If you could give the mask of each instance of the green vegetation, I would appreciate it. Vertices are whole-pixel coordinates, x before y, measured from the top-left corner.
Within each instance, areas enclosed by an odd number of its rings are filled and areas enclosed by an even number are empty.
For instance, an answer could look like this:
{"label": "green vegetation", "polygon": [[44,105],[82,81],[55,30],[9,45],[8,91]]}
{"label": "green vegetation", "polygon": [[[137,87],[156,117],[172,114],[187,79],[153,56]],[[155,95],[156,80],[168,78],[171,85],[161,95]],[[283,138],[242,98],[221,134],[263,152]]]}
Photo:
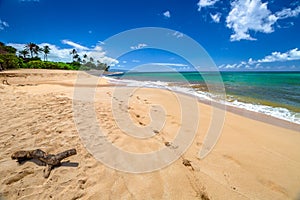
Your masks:
{"label": "green vegetation", "polygon": [[16,54],[16,49],[10,46],[5,46],[5,44],[1,42],[0,43],[0,71],[3,70],[7,69],[20,68],[23,64],[23,60],[17,57]]}
{"label": "green vegetation", "polygon": [[45,45],[42,50],[44,54],[44,61],[47,61],[48,60],[47,56],[50,52],[51,49],[50,48],[48,45]]}
{"label": "green vegetation", "polygon": [[[78,53],[76,49],[74,49],[70,52],[73,61],[70,63],[58,62],[48,61],[48,54],[50,54],[51,48],[46,45],[42,48],[35,44],[31,42],[25,45],[23,50],[18,52],[15,48],[10,46],[6,46],[4,43],[0,42],[0,71],[8,69],[28,68],[35,69],[51,69],[74,70],[92,70],[90,69],[99,70],[103,70],[107,71],[110,67],[105,63],[101,63],[98,59],[95,63],[93,57],[89,57],[85,54],[82,59]],[[38,54],[43,53],[44,57],[44,61],[42,61]],[[18,53],[18,56],[15,54]]]}

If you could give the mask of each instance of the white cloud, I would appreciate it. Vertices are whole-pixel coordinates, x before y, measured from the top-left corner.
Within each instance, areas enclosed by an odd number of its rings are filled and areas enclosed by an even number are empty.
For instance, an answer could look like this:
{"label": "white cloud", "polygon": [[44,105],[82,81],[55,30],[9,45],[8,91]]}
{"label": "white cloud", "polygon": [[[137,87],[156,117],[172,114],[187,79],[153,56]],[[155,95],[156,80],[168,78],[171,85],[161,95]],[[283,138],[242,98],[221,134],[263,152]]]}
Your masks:
{"label": "white cloud", "polygon": [[199,0],[198,4],[197,2],[198,7],[198,11],[201,11],[201,8],[204,7],[212,6],[220,0]]}
{"label": "white cloud", "polygon": [[64,44],[66,44],[75,48],[78,50],[86,50],[90,49],[88,48],[76,43],[69,40],[62,40],[61,42]]}
{"label": "white cloud", "polygon": [[[71,48],[69,49],[62,49],[54,45],[47,43],[40,43],[42,44],[38,44],[38,46],[42,47],[46,45],[47,45],[51,48],[50,53],[48,56],[48,60],[50,60],[60,62],[70,62],[72,59],[70,54]],[[18,51],[23,50],[26,44],[9,43],[6,45],[12,46],[18,50]]]}
{"label": "white cloud", "polygon": [[221,14],[222,13],[216,13],[215,15],[211,14],[210,15],[212,19],[215,23],[219,23],[220,22]]}
{"label": "white cloud", "polygon": [[233,29],[234,33],[231,36],[231,41],[238,41],[242,39],[250,40],[254,40],[256,39],[250,36],[249,31],[254,31],[266,33],[270,33],[274,31],[272,25],[277,21],[277,17],[270,12],[267,7],[267,3],[263,3],[259,0],[237,0],[231,3],[232,8],[226,19],[227,27]]}
{"label": "white cloud", "polygon": [[262,63],[272,62],[285,61],[300,60],[300,50],[297,49],[299,48],[295,48],[283,53],[279,52],[272,52],[271,55],[269,55],[264,58],[257,61],[257,62]]}
{"label": "white cloud", "polygon": [[183,33],[181,33],[177,31],[176,30],[173,34],[173,36],[177,37],[178,38],[182,38],[184,36]]}
{"label": "white cloud", "polygon": [[135,59],[131,61],[134,63],[139,63],[141,61],[139,60],[135,60]]}
{"label": "white cloud", "polygon": [[258,62],[256,61],[251,58],[249,58],[248,63],[248,64],[252,65]]}
{"label": "white cloud", "polygon": [[227,65],[223,67],[226,69],[232,69],[236,68],[237,64],[227,64]]}
{"label": "white cloud", "polygon": [[166,17],[169,18],[171,17],[170,11],[167,11],[162,14]]}
{"label": "white cloud", "polygon": [[6,21],[2,21],[0,18],[0,30],[4,30],[5,28],[9,27],[9,25]]}
{"label": "white cloud", "polygon": [[283,19],[293,17],[297,17],[299,15],[300,11],[300,6],[299,6],[293,10],[291,8],[283,9],[282,11],[276,12],[276,16],[281,19]]}
{"label": "white cloud", "polygon": [[[300,60],[300,50],[297,49],[299,48],[295,48],[283,53],[279,52],[275,52],[271,53],[271,55],[266,56],[262,59],[254,60],[253,58],[249,58],[248,61],[243,61],[239,63],[231,64],[223,64],[219,66],[219,69],[228,70],[233,70],[244,69],[249,70],[254,69],[259,70],[263,69],[264,70],[268,70],[273,69],[277,70],[284,69],[284,67],[282,66],[278,66],[278,63],[275,62],[286,62],[291,61]],[[288,69],[292,70],[296,68],[294,65],[294,67],[289,65],[287,64],[289,63],[285,63],[285,68]],[[273,68],[270,67],[273,66]]]}
{"label": "white cloud", "polygon": [[223,64],[217,67],[220,69],[221,69],[225,67],[225,64]]}
{"label": "white cloud", "polygon": [[8,43],[5,45],[10,46],[11,46],[15,48],[19,51],[19,50],[23,50],[25,46],[25,44],[12,43]]}
{"label": "white cloud", "polygon": [[172,67],[170,66],[177,67],[188,67],[188,65],[179,63],[149,63],[149,65],[163,66],[167,66]]}
{"label": "white cloud", "polygon": [[103,63],[106,63],[111,66],[114,66],[120,62],[116,59],[110,57],[106,55],[106,53],[102,47],[100,46],[101,44],[102,43],[98,44],[94,47],[95,48],[89,50],[89,52],[87,52],[87,54],[89,57],[93,57],[95,61],[98,60]]}
{"label": "white cloud", "polygon": [[275,14],[270,11],[267,6],[268,4],[267,2],[263,3],[259,0],[236,0],[231,3],[231,10],[228,15],[226,19],[227,27],[233,30],[233,34],[230,36],[231,41],[250,40],[257,40],[251,36],[249,32],[252,31],[266,33],[270,33],[274,31],[273,25],[279,20],[291,17],[295,17],[299,15],[300,11],[300,6],[293,10],[289,8],[275,13]]}
{"label": "white cloud", "polygon": [[129,47],[134,50],[140,49],[145,47],[149,45],[142,43],[141,43],[139,44],[135,46],[133,46]]}

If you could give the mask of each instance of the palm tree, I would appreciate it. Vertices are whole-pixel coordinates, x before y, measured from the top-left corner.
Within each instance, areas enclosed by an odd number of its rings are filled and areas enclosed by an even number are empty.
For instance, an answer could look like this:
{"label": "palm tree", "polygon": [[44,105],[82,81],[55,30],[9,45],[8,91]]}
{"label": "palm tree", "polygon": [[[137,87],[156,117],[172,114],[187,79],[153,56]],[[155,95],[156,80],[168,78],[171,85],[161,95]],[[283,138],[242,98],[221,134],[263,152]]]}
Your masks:
{"label": "palm tree", "polygon": [[90,62],[94,62],[94,60],[91,56],[90,58]]}
{"label": "palm tree", "polygon": [[33,54],[37,45],[31,42],[29,43],[26,45],[25,44],[25,49],[30,52],[31,58],[33,58]]}
{"label": "palm tree", "polygon": [[38,54],[43,51],[38,45],[35,45],[34,50],[33,48],[34,55],[35,53],[37,58],[38,56]]}
{"label": "palm tree", "polygon": [[80,63],[81,61],[81,60],[80,56],[76,53],[73,57],[73,60],[77,59],[75,60]]}
{"label": "palm tree", "polygon": [[47,45],[45,45],[42,50],[44,54],[44,61],[47,61],[47,56],[50,52],[51,48]]}
{"label": "palm tree", "polygon": [[88,57],[86,53],[85,55],[84,53],[83,57],[84,59],[82,61],[83,63],[87,63],[86,62],[85,58],[86,60],[87,58]]}
{"label": "palm tree", "polygon": [[19,50],[19,54],[23,56],[23,58],[27,58],[26,57],[29,53],[27,49],[25,49],[20,51]]}
{"label": "palm tree", "polygon": [[[77,57],[78,59],[79,54],[78,56],[76,49],[73,49],[70,53],[72,56],[73,54],[73,62]],[[77,56],[76,57],[76,55],[77,55]]]}

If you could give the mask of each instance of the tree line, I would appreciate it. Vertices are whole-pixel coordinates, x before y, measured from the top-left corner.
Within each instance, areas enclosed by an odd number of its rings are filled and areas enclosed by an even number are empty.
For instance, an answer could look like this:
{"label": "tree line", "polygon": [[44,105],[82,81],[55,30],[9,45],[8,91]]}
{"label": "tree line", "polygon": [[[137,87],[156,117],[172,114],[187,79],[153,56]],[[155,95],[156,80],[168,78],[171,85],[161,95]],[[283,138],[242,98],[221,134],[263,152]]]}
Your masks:
{"label": "tree line", "polygon": [[[98,60],[95,61],[93,57],[89,57],[85,54],[82,59],[78,54],[76,49],[74,49],[69,53],[72,57],[72,62],[68,62],[66,63],[62,62],[58,62],[48,61],[48,56],[51,52],[51,48],[47,45],[41,47],[36,44],[31,42],[25,45],[23,50],[18,51],[14,47],[5,45],[4,43],[0,42],[0,70],[24,68],[50,69],[54,69],[77,70],[91,70],[91,69],[108,71],[110,67],[105,63],[103,63]],[[42,53],[44,58],[43,62],[39,56]]]}

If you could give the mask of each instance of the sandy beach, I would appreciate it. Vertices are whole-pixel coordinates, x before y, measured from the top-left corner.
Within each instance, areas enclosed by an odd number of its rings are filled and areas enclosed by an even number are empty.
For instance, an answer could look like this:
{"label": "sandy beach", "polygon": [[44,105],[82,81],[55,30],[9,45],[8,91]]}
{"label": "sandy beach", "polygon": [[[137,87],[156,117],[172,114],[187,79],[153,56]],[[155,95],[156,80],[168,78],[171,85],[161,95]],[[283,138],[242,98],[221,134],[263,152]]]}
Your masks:
{"label": "sandy beach", "polygon": [[[255,114],[244,111],[226,112],[221,135],[215,147],[204,159],[199,159],[198,155],[208,130],[211,125],[213,110],[211,106],[200,102],[196,104],[199,115],[194,129],[195,122],[193,116],[186,122],[184,132],[196,132],[195,137],[187,151],[171,164],[157,171],[137,174],[119,171],[109,167],[96,159],[85,146],[92,145],[96,148],[100,148],[99,156],[115,156],[108,149],[101,147],[102,143],[93,137],[93,127],[82,126],[83,131],[91,134],[82,136],[77,129],[74,120],[75,115],[78,124],[89,118],[82,112],[74,113],[74,88],[77,78],[78,72],[74,71],[44,70],[27,70],[4,71],[0,73],[0,199],[188,199],[300,199],[300,140],[299,125],[277,126],[273,119],[263,116],[263,120],[256,120]],[[135,153],[144,153],[156,151],[163,148],[167,148],[175,150],[181,148],[180,144],[173,141],[183,122],[182,107],[177,98],[188,101],[191,97],[159,89],[140,88],[128,95],[129,99],[122,99],[128,88],[109,84],[106,79],[99,79],[95,93],[94,106],[96,119],[107,140],[122,150]],[[42,176],[44,167],[30,161],[19,165],[16,161],[11,159],[11,154],[19,150],[31,150],[39,148],[48,153],[55,154],[71,148],[76,148],[78,154],[65,159],[62,166],[55,168],[47,179]],[[146,139],[137,139],[125,133],[115,119],[122,116],[126,127],[136,127],[153,133],[153,137]],[[163,125],[159,128],[160,124],[156,125],[149,114],[151,109],[156,113],[163,112],[165,117]],[[80,88],[94,87],[91,75],[85,74]],[[84,110],[86,102],[82,100],[77,106]],[[195,111],[188,107],[184,107],[187,113]],[[90,144],[86,144],[86,140],[94,141]],[[124,163],[129,167],[133,163]],[[184,165],[186,160],[191,165]],[[247,117],[241,116],[245,112]]]}

